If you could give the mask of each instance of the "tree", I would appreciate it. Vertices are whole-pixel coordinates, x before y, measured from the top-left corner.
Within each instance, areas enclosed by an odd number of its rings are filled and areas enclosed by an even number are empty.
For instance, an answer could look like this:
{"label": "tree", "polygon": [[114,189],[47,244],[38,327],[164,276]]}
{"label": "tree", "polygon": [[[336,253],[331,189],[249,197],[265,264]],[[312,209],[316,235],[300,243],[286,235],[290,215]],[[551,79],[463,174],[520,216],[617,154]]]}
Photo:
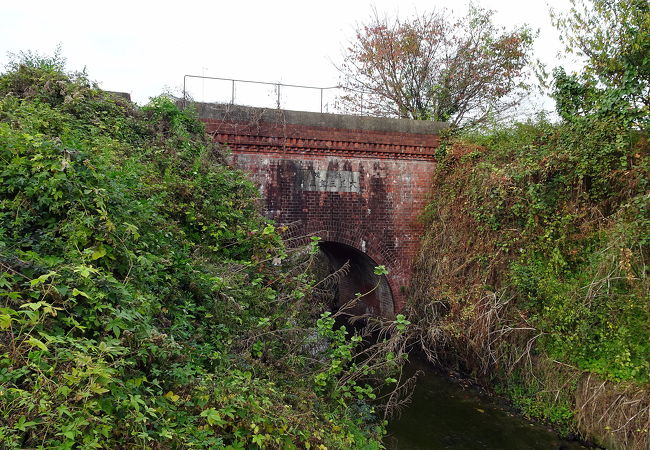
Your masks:
{"label": "tree", "polygon": [[365,112],[373,115],[427,120],[448,121],[457,126],[470,126],[482,122],[492,115],[500,115],[519,104],[526,87],[524,77],[529,64],[533,37],[529,29],[525,27],[508,30],[496,27],[492,22],[493,11],[471,7],[469,13],[457,21],[445,10],[434,11],[413,17],[405,21],[378,16],[376,10],[368,24],[360,26],[344,57],[344,61],[340,69],[342,73],[342,86],[349,92],[341,99],[344,106],[349,112]]}
{"label": "tree", "polygon": [[603,116],[618,116],[631,125],[647,124],[650,107],[650,3],[646,0],[571,0],[571,8],[567,15],[553,14],[554,24],[561,33],[567,52],[576,54],[584,59],[585,67],[582,73],[568,75],[561,68],[555,72],[555,96],[560,114],[564,117],[593,113]]}

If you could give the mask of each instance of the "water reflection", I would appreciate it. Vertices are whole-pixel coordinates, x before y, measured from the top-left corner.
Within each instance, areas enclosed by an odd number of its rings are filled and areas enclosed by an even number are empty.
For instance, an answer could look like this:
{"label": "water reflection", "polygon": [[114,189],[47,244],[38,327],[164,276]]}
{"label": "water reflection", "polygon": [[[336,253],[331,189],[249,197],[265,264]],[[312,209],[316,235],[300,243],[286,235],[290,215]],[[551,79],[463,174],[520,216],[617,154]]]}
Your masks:
{"label": "water reflection", "polygon": [[402,413],[401,417],[390,422],[388,428],[389,434],[385,439],[385,444],[388,448],[404,450],[417,449],[457,449],[467,450],[476,449],[521,450],[582,449],[587,448],[576,442],[563,440],[543,426],[531,423],[520,417],[514,415],[498,405],[496,401],[471,389],[465,389],[443,376],[432,373],[426,362],[415,360],[410,363],[409,371],[422,370],[426,373],[419,378],[412,402]]}

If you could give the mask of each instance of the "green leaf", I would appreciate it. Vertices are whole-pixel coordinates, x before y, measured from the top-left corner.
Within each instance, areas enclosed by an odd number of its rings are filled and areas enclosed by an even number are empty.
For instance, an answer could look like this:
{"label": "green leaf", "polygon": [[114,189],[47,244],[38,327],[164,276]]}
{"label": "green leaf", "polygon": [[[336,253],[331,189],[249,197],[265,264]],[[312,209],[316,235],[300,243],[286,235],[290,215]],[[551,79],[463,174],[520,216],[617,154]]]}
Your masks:
{"label": "green leaf", "polygon": [[50,272],[30,281],[30,286],[34,286],[45,283],[48,279],[57,275],[57,272],[53,271]]}
{"label": "green leaf", "polygon": [[265,439],[265,436],[261,434],[254,434],[252,437],[253,444],[254,443],[258,445],[261,447]]}
{"label": "green leaf", "polygon": [[91,275],[89,274],[95,274],[99,273],[99,271],[93,267],[85,265],[80,265],[72,269],[77,273],[79,273],[82,277],[87,278]]}
{"label": "green leaf", "polygon": [[106,255],[106,250],[103,245],[104,244],[100,244],[94,251],[91,256],[91,260],[96,260]]}
{"label": "green leaf", "polygon": [[104,393],[109,392],[109,389],[106,388],[99,385],[95,383],[91,383],[91,384],[89,387],[90,391],[92,392],[100,395]]}
{"label": "green leaf", "polygon": [[379,265],[374,268],[374,274],[379,276],[388,274],[389,273],[387,269],[384,265]]}
{"label": "green leaf", "polygon": [[201,412],[200,416],[205,417],[209,425],[222,425],[226,423],[222,418],[221,414],[213,408],[209,408]]}
{"label": "green leaf", "polygon": [[269,235],[274,233],[275,231],[275,227],[271,224],[269,224],[263,229],[262,234],[263,235]]}
{"label": "green leaf", "polygon": [[30,337],[27,341],[27,343],[31,345],[39,348],[44,351],[49,351],[47,346],[41,341],[33,337]]}
{"label": "green leaf", "polygon": [[25,416],[21,416],[14,426],[14,428],[24,432],[27,428],[38,424],[38,422],[30,421],[26,421],[26,420]]}
{"label": "green leaf", "polygon": [[7,314],[0,314],[0,330],[7,330],[11,325],[12,317]]}
{"label": "green leaf", "polygon": [[89,298],[89,295],[84,292],[79,290],[75,288],[73,288],[72,295],[76,297],[77,296],[82,296],[86,298]]}

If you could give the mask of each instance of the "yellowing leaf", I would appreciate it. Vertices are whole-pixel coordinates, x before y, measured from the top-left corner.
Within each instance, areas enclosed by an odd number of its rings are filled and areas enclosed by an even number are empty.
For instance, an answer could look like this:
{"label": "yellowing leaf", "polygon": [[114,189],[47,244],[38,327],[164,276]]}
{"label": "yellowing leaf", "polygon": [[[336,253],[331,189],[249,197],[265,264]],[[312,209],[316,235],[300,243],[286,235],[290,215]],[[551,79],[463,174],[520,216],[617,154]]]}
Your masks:
{"label": "yellowing leaf", "polygon": [[48,347],[41,341],[33,337],[30,337],[27,341],[27,343],[31,345],[39,348],[44,351],[48,351]]}
{"label": "yellowing leaf", "polygon": [[171,401],[175,403],[176,402],[180,399],[180,396],[175,394],[171,391],[170,391],[163,396],[167,398]]}
{"label": "yellowing leaf", "polygon": [[95,383],[92,383],[89,387],[90,390],[94,393],[98,394],[102,394],[110,391],[109,390],[109,389],[102,387],[102,386]]}
{"label": "yellowing leaf", "polygon": [[104,244],[100,244],[94,251],[91,256],[91,260],[96,260],[106,255],[106,250],[103,245]]}
{"label": "yellowing leaf", "polygon": [[9,328],[11,324],[12,318],[7,314],[0,314],[0,330],[5,330]]}

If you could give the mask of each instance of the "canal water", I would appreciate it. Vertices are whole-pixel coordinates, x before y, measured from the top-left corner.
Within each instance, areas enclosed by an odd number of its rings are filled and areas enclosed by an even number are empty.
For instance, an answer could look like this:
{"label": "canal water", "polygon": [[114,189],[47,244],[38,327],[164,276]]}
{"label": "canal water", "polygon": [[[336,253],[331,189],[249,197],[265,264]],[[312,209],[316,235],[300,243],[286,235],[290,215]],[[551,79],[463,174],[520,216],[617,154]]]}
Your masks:
{"label": "canal water", "polygon": [[443,449],[471,450],[476,449],[515,450],[570,450],[587,448],[577,442],[560,439],[555,433],[541,425],[532,423],[514,414],[497,400],[481,393],[474,388],[464,388],[459,384],[440,374],[436,374],[426,362],[415,359],[409,363],[409,371],[423,370],[424,375],[419,375],[411,403],[402,411],[401,416],[389,422],[387,435],[383,442],[387,448],[400,450]]}

